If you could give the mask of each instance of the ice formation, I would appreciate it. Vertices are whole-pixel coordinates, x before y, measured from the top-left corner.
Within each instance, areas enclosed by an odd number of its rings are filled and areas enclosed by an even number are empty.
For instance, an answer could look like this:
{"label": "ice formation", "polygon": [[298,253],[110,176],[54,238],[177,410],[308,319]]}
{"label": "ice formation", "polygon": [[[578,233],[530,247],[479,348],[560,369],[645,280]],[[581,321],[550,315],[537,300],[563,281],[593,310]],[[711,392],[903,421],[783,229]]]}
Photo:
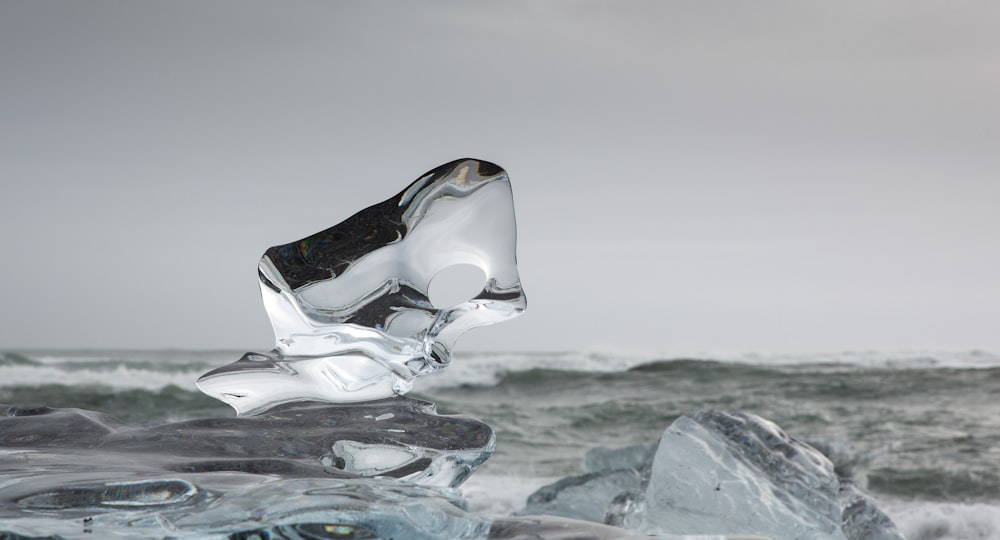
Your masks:
{"label": "ice formation", "polygon": [[[197,384],[204,392],[233,406],[239,414],[255,414],[279,403],[307,400],[341,403],[380,399],[407,392],[415,378],[448,366],[456,339],[469,329],[515,317],[526,308],[515,260],[516,233],[510,184],[504,169],[484,161],[464,159],[445,164],[423,175],[396,196],[361,211],[337,225],[295,242],[269,248],[258,266],[261,294],[276,337],[276,348],[268,353],[248,353],[236,362],[203,375]],[[485,279],[473,297],[445,306],[434,306],[429,297],[431,282],[444,271],[465,265],[480,269]]]}
{"label": "ice formation", "polygon": [[529,496],[525,507],[519,514],[545,514],[598,522],[610,522],[615,525],[612,509],[616,499],[623,494],[630,494],[638,491],[642,482],[642,473],[651,457],[653,447],[649,445],[640,445],[620,449],[594,448],[587,452],[584,463],[585,473],[565,478],[539,489]]}
{"label": "ice formation", "polygon": [[[457,486],[494,452],[494,432],[480,421],[465,416],[438,416],[431,403],[402,397],[359,404],[290,403],[250,418],[218,418],[181,422],[146,428],[132,427],[100,413],[75,409],[24,409],[0,405],[0,468],[6,472],[0,493],[0,530],[22,534],[78,532],[81,516],[94,516],[89,524],[108,534],[127,524],[124,536],[162,534],[172,529],[205,534],[259,527],[263,515],[254,515],[255,508],[265,510],[269,528],[337,519],[344,530],[398,531],[381,537],[430,537],[481,538],[489,528],[489,520],[463,513],[461,500],[446,487]],[[396,503],[405,511],[385,509]],[[339,507],[339,513],[321,513]]]}
{"label": "ice formation", "polygon": [[147,428],[134,428],[101,413],[72,409],[20,409],[9,406],[0,417],[0,446],[7,448],[57,448],[71,445],[82,460],[108,461],[108,456],[119,453],[124,461],[143,455],[144,463],[156,463],[155,468],[183,472],[226,471],[263,472],[274,471],[293,476],[390,476],[425,485],[456,487],[495,451],[494,433],[488,425],[471,417],[438,415],[432,403],[403,397],[356,404],[295,403],[278,406],[264,414],[243,418],[212,418],[179,422]]}
{"label": "ice formation", "polygon": [[[464,512],[464,501],[453,491],[494,452],[494,430],[470,417],[437,415],[433,403],[402,397],[416,377],[447,367],[455,341],[468,329],[518,316],[526,306],[515,262],[516,233],[510,185],[505,172],[495,164],[463,158],[423,174],[397,196],[362,211],[335,226],[298,241],[266,250],[258,268],[261,292],[276,338],[276,349],[263,353],[248,353],[236,362],[203,375],[197,384],[206,393],[233,406],[241,417],[194,420],[146,428],[132,427],[104,414],[74,409],[0,407],[0,467],[6,472],[0,487],[0,537],[46,534],[72,535],[97,531],[102,535],[193,536],[233,533],[234,537],[373,538],[487,538],[495,526],[504,539],[539,530],[540,525],[524,521],[498,522]],[[477,268],[483,280],[453,300],[432,302],[431,291],[457,267]],[[586,523],[594,537],[612,538],[614,530]]]}
{"label": "ice formation", "polygon": [[[677,419],[656,446],[588,454],[588,474],[542,488],[529,501],[528,513],[562,514],[491,518],[470,514],[455,489],[494,452],[494,432],[488,425],[470,417],[438,415],[432,403],[402,396],[415,378],[448,366],[456,339],[468,329],[514,317],[526,308],[515,262],[515,227],[510,186],[504,170],[490,163],[464,158],[428,172],[395,197],[357,213],[340,224],[296,242],[267,249],[259,265],[260,291],[277,340],[274,351],[246,354],[238,361],[203,375],[197,383],[204,392],[233,406],[241,416],[184,421],[146,428],[130,426],[104,414],[76,409],[0,407],[0,538],[58,537],[518,539],[590,538],[594,540],[656,537],[671,540],[799,540],[901,540],[890,521],[861,489],[838,479],[829,461],[817,451],[786,436],[775,424],[750,415],[713,413]],[[465,295],[436,306],[431,297],[437,278],[462,265],[480,269],[484,279]]]}
{"label": "ice formation", "polygon": [[752,532],[782,539],[844,540],[840,530],[841,510],[838,503],[839,482],[831,462],[816,450],[792,440],[773,423],[750,415],[717,413],[702,415],[695,418],[681,417],[664,433],[654,457],[644,489],[633,513],[625,516],[625,526],[649,532],[679,530],[704,534],[731,532]]}
{"label": "ice formation", "polygon": [[132,427],[104,414],[76,409],[29,409],[0,405],[0,470],[5,471],[0,487],[0,538],[202,538],[401,539],[467,540],[547,538],[636,539],[648,536],[602,525],[539,517],[490,518],[469,513],[457,491],[446,486],[457,485],[493,451],[493,432],[483,423],[468,417],[437,415],[430,403],[401,397],[360,404],[293,403],[279,406],[253,417],[194,420],[146,428]]}
{"label": "ice formation", "polygon": [[877,506],[873,500],[849,478],[839,478],[830,460],[818,450],[792,438],[770,421],[750,414],[712,412],[680,417],[665,431],[652,454],[643,446],[625,448],[616,452],[604,449],[587,455],[587,473],[541,488],[529,498],[527,512],[544,512],[567,517],[599,521],[650,534],[691,534],[700,535],[753,534],[778,540],[904,540],[891,521]]}

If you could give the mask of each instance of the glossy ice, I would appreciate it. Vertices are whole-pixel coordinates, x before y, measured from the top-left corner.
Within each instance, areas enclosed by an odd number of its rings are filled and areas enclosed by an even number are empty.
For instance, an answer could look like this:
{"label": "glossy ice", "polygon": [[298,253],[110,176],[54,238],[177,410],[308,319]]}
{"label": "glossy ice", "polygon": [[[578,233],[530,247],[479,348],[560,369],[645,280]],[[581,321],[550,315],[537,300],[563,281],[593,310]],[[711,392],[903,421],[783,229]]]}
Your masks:
{"label": "glossy ice", "polygon": [[[505,171],[493,164],[465,158],[430,171],[393,198],[359,212],[338,225],[293,243],[268,249],[259,264],[260,289],[277,341],[274,351],[247,354],[237,362],[210,372],[198,380],[201,390],[228,403],[247,417],[192,420],[146,428],[132,427],[101,413],[76,409],[0,407],[0,538],[53,534],[137,537],[232,535],[237,538],[486,538],[493,521],[463,512],[464,502],[454,490],[492,454],[496,445],[492,428],[474,418],[437,415],[433,403],[402,397],[415,377],[447,367],[455,340],[468,329],[519,315],[525,306],[515,262],[516,236],[511,191]],[[477,268],[483,279],[461,296],[438,306],[431,302],[431,291],[457,267]],[[530,531],[534,524],[517,522],[513,529]]]}
{"label": "glossy ice", "polygon": [[76,409],[24,409],[0,405],[0,468],[5,472],[0,487],[0,535],[94,534],[103,537],[196,536],[265,528],[275,537],[292,532],[308,538],[410,538],[481,538],[489,531],[490,520],[462,512],[463,502],[453,490],[494,452],[493,430],[468,416],[437,416],[432,403],[401,397],[359,404],[298,403],[282,405],[255,417],[194,420],[145,428],[129,426],[107,415]]}
{"label": "glossy ice", "polygon": [[848,479],[839,478],[831,461],[816,449],[789,436],[772,422],[751,414],[708,412],[691,417],[681,416],[665,431],[646,471],[645,480],[638,496],[629,503],[620,505],[620,519],[625,527],[648,533],[682,533],[713,534],[743,532],[765,535],[776,540],[902,540],[892,521],[876,507],[873,501]]}
{"label": "glossy ice", "polygon": [[[249,353],[233,364],[212,371],[199,378],[198,385],[206,393],[233,406],[239,414],[254,414],[280,403],[301,400],[355,402],[384,398],[409,391],[414,378],[447,367],[455,341],[468,329],[518,316],[526,307],[515,260],[516,233],[511,188],[505,171],[492,163],[463,158],[423,174],[400,194],[358,213],[339,224],[298,241],[268,249],[259,263],[260,290],[276,337],[276,348],[268,353]],[[428,295],[433,280],[455,266],[481,269],[484,279],[473,296],[442,307],[433,305]]]}
{"label": "glossy ice", "polygon": [[[465,502],[454,488],[493,452],[493,431],[483,423],[463,416],[437,416],[431,403],[400,397],[360,404],[295,403],[278,406],[261,415],[244,418],[219,418],[187,421],[146,428],[132,427],[102,413],[77,409],[25,409],[0,405],[0,470],[5,471],[0,486],[0,538],[139,538],[434,539],[438,540],[574,538],[600,540],[650,537],[616,528],[546,516],[495,518],[466,513]],[[675,540],[687,537],[663,536]]]}
{"label": "glossy ice", "polygon": [[585,458],[586,474],[566,478],[532,493],[524,512],[549,514],[604,523],[660,535],[695,534],[699,539],[734,533],[752,533],[776,540],[903,540],[892,521],[878,507],[875,501],[850,478],[839,477],[831,461],[813,447],[789,437],[776,424],[752,414],[709,412],[678,418],[665,432],[656,446],[643,445],[617,449],[593,448]]}

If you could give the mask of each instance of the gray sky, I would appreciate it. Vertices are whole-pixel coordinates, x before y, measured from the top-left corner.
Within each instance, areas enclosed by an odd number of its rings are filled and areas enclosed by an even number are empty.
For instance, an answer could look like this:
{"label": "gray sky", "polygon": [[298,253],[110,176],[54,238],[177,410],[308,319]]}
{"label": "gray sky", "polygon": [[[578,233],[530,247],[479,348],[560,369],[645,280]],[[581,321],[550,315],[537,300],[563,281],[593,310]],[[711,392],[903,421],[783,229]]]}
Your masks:
{"label": "gray sky", "polygon": [[809,351],[916,348],[1000,350],[1000,4],[993,2],[621,2],[284,2],[177,0],[156,2],[0,0],[0,214],[0,347],[267,348],[274,344],[256,285],[256,262],[266,248],[314,233],[398,192],[424,170],[463,156],[498,162],[511,174],[519,228],[519,264],[530,307],[521,319],[470,333],[458,350]]}

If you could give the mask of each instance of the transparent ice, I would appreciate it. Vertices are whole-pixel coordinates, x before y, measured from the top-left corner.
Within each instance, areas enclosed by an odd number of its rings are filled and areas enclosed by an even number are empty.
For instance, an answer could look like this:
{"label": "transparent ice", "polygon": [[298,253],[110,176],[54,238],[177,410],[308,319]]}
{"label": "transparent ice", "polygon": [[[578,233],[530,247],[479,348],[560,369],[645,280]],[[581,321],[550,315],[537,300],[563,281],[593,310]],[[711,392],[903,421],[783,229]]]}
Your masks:
{"label": "transparent ice", "polygon": [[[73,409],[0,407],[0,537],[60,534],[64,536],[199,537],[230,533],[239,538],[486,538],[494,520],[468,514],[455,489],[495,451],[494,431],[487,425],[470,417],[438,415],[432,403],[402,397],[416,377],[447,367],[457,337],[471,328],[517,316],[526,308],[515,262],[516,234],[510,185],[505,172],[494,164],[465,158],[431,170],[394,197],[355,214],[338,225],[293,243],[267,249],[258,267],[262,297],[277,340],[274,351],[246,354],[237,362],[207,373],[197,382],[203,391],[233,406],[241,417],[192,420],[145,428],[130,426],[102,413]],[[457,296],[431,298],[432,290],[454,278],[454,268],[474,268],[480,280]],[[509,522],[504,531],[532,531],[532,523]]]}
{"label": "transparent ice", "polygon": [[493,431],[484,424],[467,416],[437,416],[431,403],[401,397],[360,404],[293,403],[279,406],[253,417],[194,420],[146,428],[129,426],[105,414],[77,409],[25,409],[0,405],[0,470],[5,471],[0,486],[0,538],[142,538],[433,539],[437,540],[578,538],[595,540],[636,539],[648,536],[598,524],[541,516],[494,518],[471,514],[457,491],[448,487],[460,484],[493,450]]}
{"label": "transparent ice", "polygon": [[699,538],[738,538],[737,533],[775,539],[904,540],[892,522],[878,507],[874,500],[850,478],[839,477],[830,459],[814,448],[790,437],[771,421],[750,414],[710,412],[680,417],[665,432],[656,446],[640,445],[616,449],[596,448],[587,453],[584,463],[586,472],[543,487],[530,496],[524,513],[541,513],[599,522],[666,537],[689,535]]}
{"label": "transparent ice", "polygon": [[[258,266],[261,295],[276,338],[276,348],[268,353],[248,353],[235,363],[205,374],[197,383],[204,392],[233,406],[239,414],[254,414],[280,403],[301,400],[354,402],[385,398],[409,391],[415,378],[448,366],[456,339],[469,329],[515,317],[526,308],[515,260],[516,233],[511,188],[505,171],[492,163],[464,158],[425,173],[396,196],[361,211],[337,225],[295,242],[269,248]],[[484,278],[471,298],[460,298],[454,305],[434,306],[428,295],[433,280],[453,267],[479,268]]]}
{"label": "transparent ice", "polygon": [[[587,473],[544,487],[533,495],[524,513],[559,514],[490,518],[469,513],[457,489],[495,450],[494,431],[473,417],[438,415],[433,403],[404,397],[415,378],[447,367],[457,338],[469,329],[515,317],[526,308],[514,258],[516,235],[510,186],[505,172],[495,164],[463,158],[430,171],[393,198],[365,209],[335,226],[298,241],[268,249],[258,265],[261,292],[277,340],[273,351],[247,353],[238,361],[203,375],[197,384],[206,393],[233,406],[239,417],[191,420],[150,427],[133,427],[105,414],[77,409],[0,407],[0,538],[211,538],[616,539],[657,537],[672,540],[862,540],[902,540],[890,521],[860,487],[837,477],[831,463],[820,452],[791,438],[769,421],[746,414],[707,413],[678,419],[653,447],[596,450],[587,455]],[[434,293],[470,267],[478,279],[471,288]]]}
{"label": "transparent ice", "polygon": [[104,414],[76,409],[24,409],[0,405],[0,469],[5,471],[0,488],[0,533],[80,535],[83,518],[95,535],[128,537],[197,536],[265,527],[274,535],[284,529],[335,525],[358,536],[315,534],[306,538],[369,537],[356,532],[370,532],[384,538],[485,538],[491,521],[463,512],[464,503],[450,487],[458,485],[495,451],[493,430],[469,416],[438,416],[432,403],[398,397],[359,404],[294,403],[282,405],[254,417],[193,420],[145,428],[130,426]]}
{"label": "transparent ice", "polygon": [[587,452],[584,461],[585,473],[565,478],[541,488],[530,495],[524,508],[519,514],[545,514],[604,523],[614,519],[613,515],[609,515],[616,498],[625,493],[637,492],[642,482],[642,472],[649,462],[654,448],[650,445],[639,445],[619,449],[595,448]]}
{"label": "transparent ice", "polygon": [[530,496],[522,513],[539,513],[598,522],[665,537],[732,538],[749,535],[778,540],[904,540],[889,517],[880,510],[874,500],[849,477],[840,477],[829,459],[815,448],[790,437],[771,421],[749,414],[709,412],[690,417],[682,416],[665,431],[656,446],[640,445],[616,449],[596,448],[588,452],[584,461],[585,474],[568,477],[541,488]]}
{"label": "transparent ice", "polygon": [[873,501],[849,480],[839,478],[831,461],[815,448],[790,437],[771,421],[749,414],[712,412],[678,418],[663,434],[647,471],[642,489],[632,501],[620,501],[621,520],[627,528],[649,533],[725,534],[730,533],[758,534],[778,540],[859,540],[865,539],[903,540],[890,519],[877,509]]}

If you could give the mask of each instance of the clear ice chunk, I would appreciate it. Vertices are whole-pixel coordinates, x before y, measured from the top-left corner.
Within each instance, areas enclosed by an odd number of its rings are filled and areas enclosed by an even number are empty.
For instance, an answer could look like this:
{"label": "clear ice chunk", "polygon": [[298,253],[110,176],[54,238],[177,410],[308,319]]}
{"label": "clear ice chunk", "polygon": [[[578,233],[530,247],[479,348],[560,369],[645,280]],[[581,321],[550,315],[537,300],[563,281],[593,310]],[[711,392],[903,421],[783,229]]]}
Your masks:
{"label": "clear ice chunk", "polygon": [[613,510],[616,499],[625,493],[633,493],[639,490],[642,482],[642,472],[647,465],[654,449],[653,445],[638,445],[622,448],[594,448],[588,451],[584,459],[585,474],[568,477],[540,488],[529,496],[525,508],[518,514],[543,514],[617,525]]}
{"label": "clear ice chunk", "polygon": [[842,529],[848,540],[906,540],[889,516],[884,513],[870,496],[854,483],[843,480],[840,491],[840,503],[843,510],[842,515]]}
{"label": "clear ice chunk", "polygon": [[518,514],[541,514],[565,517],[599,523],[607,523],[609,511],[619,494],[636,491],[641,483],[641,476],[638,471],[631,469],[615,469],[568,477],[538,489],[528,497],[525,508]]}
{"label": "clear ice chunk", "polygon": [[626,528],[657,534],[758,534],[778,540],[858,540],[869,538],[902,540],[891,521],[875,507],[874,502],[849,481],[839,478],[831,461],[816,449],[790,437],[772,422],[750,414],[711,412],[677,419],[663,434],[646,472],[643,487],[629,502],[627,493],[618,502],[623,511],[622,522]]}
{"label": "clear ice chunk", "polygon": [[[524,311],[526,303],[515,262],[516,231],[511,190],[506,171],[493,163],[463,158],[427,172],[396,196],[361,211],[337,225],[295,242],[269,248],[258,266],[261,294],[276,337],[276,348],[269,353],[248,353],[236,362],[202,375],[197,386],[204,392],[233,406],[239,414],[255,414],[281,403],[304,399],[340,403],[380,399],[407,392],[415,378],[448,366],[456,339],[468,329],[513,318]],[[468,266],[480,269],[485,279],[473,296],[451,305],[434,306],[428,292],[437,275]]]}
{"label": "clear ice chunk", "polygon": [[641,445],[615,449],[595,448],[588,452],[584,461],[586,473],[565,478],[534,491],[521,514],[546,514],[597,522],[670,538],[712,539],[769,538],[776,540],[905,540],[891,520],[850,477],[839,477],[833,464],[821,452],[788,436],[773,422],[748,414],[707,412],[691,417],[682,416],[669,427],[655,446]]}

